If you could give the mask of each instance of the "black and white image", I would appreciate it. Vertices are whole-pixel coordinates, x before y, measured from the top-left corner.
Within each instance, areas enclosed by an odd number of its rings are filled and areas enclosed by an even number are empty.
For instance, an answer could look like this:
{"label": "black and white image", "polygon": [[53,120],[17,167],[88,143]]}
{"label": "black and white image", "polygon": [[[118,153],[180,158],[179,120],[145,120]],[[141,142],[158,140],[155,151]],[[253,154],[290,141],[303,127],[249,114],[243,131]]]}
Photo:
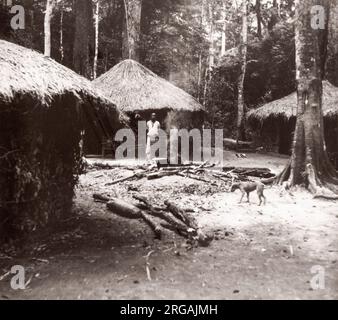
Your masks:
{"label": "black and white image", "polygon": [[[327,300],[338,300],[338,0],[0,0],[0,300]],[[209,305],[167,306],[171,314],[212,315],[218,306]],[[152,318],[157,309],[126,304],[119,313],[127,315],[139,313]]]}

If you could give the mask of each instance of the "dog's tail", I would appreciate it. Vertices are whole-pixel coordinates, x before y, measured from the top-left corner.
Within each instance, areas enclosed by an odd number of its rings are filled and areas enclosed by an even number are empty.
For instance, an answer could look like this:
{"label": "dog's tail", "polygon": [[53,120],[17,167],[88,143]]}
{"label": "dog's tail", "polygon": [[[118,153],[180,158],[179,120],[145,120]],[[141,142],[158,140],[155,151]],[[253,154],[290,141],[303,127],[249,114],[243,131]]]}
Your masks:
{"label": "dog's tail", "polygon": [[277,178],[277,176],[274,176],[274,177],[263,179],[261,179],[261,181],[264,185],[268,186],[272,186],[275,182]]}

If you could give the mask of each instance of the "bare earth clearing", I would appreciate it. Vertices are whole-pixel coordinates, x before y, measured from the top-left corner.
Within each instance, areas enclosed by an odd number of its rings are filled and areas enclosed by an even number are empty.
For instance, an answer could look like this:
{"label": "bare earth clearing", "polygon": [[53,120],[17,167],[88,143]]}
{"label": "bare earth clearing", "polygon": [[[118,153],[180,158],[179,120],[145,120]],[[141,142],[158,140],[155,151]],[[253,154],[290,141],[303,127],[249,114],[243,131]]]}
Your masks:
{"label": "bare earth clearing", "polygon": [[[266,189],[267,206],[258,207],[257,196],[252,194],[250,203],[238,204],[240,193],[227,193],[227,187],[221,182],[215,186],[177,176],[167,177],[152,181],[142,179],[108,187],[105,183],[132,174],[126,169],[92,171],[81,177],[75,202],[76,217],[62,223],[59,229],[46,231],[43,235],[33,236],[25,243],[22,252],[11,252],[5,249],[0,254],[0,299],[204,299],[338,299],[338,203],[333,201],[314,200],[310,194],[300,190],[291,195],[283,193],[276,187]],[[121,218],[107,211],[104,204],[92,202],[93,191],[132,200],[132,193],[142,193],[154,202],[170,199],[180,205],[195,209],[196,217],[201,225],[216,232],[216,238],[209,247],[187,250],[184,239],[168,232],[162,241],[154,240],[151,230],[141,221],[133,221]],[[238,159],[229,151],[225,154],[226,166],[268,167],[279,173],[288,159],[271,155],[249,155],[247,159]],[[5,275],[14,264],[23,265],[26,269],[27,289],[15,291],[10,288],[10,275]],[[325,290],[312,290],[310,283],[312,277],[311,268],[317,265],[325,267]],[[148,280],[145,267],[148,253],[152,281]]]}

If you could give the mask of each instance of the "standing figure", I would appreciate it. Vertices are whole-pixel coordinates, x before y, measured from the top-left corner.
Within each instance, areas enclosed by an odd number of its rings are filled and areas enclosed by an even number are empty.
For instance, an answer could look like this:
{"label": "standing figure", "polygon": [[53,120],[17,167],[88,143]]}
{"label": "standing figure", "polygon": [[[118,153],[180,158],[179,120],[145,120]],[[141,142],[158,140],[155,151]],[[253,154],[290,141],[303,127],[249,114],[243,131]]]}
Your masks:
{"label": "standing figure", "polygon": [[147,122],[147,143],[146,152],[147,160],[150,161],[152,160],[152,145],[154,145],[157,141],[159,137],[159,134],[160,124],[156,119],[156,114],[154,113],[152,113],[151,118],[152,119]]}

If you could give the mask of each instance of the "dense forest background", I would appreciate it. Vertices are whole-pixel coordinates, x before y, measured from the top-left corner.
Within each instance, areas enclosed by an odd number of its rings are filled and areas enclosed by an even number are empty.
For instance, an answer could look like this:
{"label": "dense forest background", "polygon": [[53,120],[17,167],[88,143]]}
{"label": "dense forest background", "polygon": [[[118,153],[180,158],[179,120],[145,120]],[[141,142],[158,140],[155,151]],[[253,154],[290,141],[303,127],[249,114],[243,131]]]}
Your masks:
{"label": "dense forest background", "polygon": [[[151,70],[189,92],[205,106],[208,112],[207,126],[214,128],[224,128],[230,137],[234,131],[237,114],[238,80],[241,70],[239,50],[241,43],[242,14],[240,1],[228,0],[142,0],[139,51],[139,61]],[[51,58],[91,79],[107,71],[116,64],[127,57],[126,48],[126,25],[124,0],[99,0],[97,5],[97,0],[57,0],[53,12],[51,22]],[[246,109],[254,108],[268,102],[282,97],[296,90],[295,75],[294,0],[249,0],[248,4],[247,21],[248,19],[247,66],[244,82],[244,100]],[[5,0],[0,4],[0,37],[38,51],[43,52],[44,44],[44,21],[46,6],[46,0],[17,0],[12,3],[22,5],[25,9],[25,30],[13,30],[10,26],[11,14]],[[333,84],[338,85],[336,61],[337,49],[332,40],[329,45],[326,76]],[[95,56],[95,16],[98,11],[99,29],[97,63]],[[330,37],[335,37],[330,31]]]}

